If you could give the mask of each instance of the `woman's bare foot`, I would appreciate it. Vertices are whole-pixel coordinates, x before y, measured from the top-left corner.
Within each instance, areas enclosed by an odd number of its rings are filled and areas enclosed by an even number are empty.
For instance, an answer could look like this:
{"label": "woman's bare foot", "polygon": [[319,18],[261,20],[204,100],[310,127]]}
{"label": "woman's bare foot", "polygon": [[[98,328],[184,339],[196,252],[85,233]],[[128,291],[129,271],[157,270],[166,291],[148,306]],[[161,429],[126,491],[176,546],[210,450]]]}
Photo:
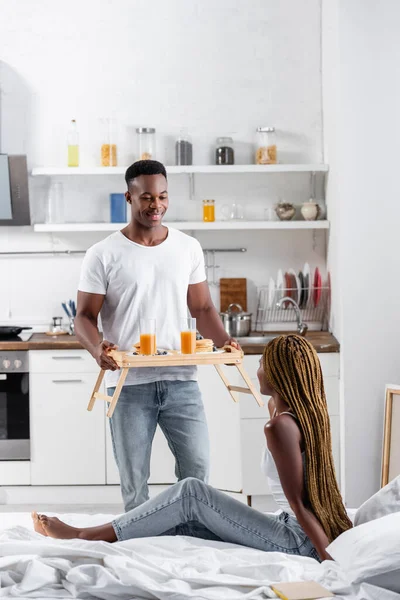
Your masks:
{"label": "woman's bare foot", "polygon": [[56,517],[49,517],[45,515],[38,515],[39,526],[43,528],[44,533],[42,534],[52,538],[61,539],[75,539],[80,537],[81,531],[80,529],[72,527],[66,524],[61,521]]}
{"label": "woman's bare foot", "polygon": [[48,536],[44,529],[40,519],[40,517],[36,511],[32,511],[31,515],[33,522],[34,530],[38,533],[44,536]]}
{"label": "woman's bare foot", "polygon": [[60,539],[82,539],[92,541],[104,541],[112,543],[117,541],[117,537],[114,529],[112,523],[109,523],[94,527],[81,529],[69,526],[56,517],[51,517],[35,512],[31,512],[35,531],[45,536]]}

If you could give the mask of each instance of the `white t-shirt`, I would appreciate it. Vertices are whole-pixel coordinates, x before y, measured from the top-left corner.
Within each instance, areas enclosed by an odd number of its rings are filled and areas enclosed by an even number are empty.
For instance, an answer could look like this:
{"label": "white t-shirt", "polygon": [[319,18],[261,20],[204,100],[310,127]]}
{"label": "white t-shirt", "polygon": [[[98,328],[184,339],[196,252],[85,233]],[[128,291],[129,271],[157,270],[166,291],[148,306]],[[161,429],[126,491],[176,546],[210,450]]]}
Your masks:
{"label": "white t-shirt", "polygon": [[[188,315],[187,299],[188,285],[206,281],[203,252],[198,241],[178,230],[169,228],[166,240],[157,246],[144,246],[131,241],[118,231],[88,249],[81,268],[81,274],[78,289],[83,292],[106,295],[100,314],[104,339],[116,344],[120,350],[131,351],[133,345],[140,340],[140,318],[155,318],[157,347],[165,349],[176,349],[180,347],[180,320]],[[164,380],[197,380],[197,367],[130,368],[125,384],[131,385]],[[106,371],[106,387],[116,386],[120,371]]]}

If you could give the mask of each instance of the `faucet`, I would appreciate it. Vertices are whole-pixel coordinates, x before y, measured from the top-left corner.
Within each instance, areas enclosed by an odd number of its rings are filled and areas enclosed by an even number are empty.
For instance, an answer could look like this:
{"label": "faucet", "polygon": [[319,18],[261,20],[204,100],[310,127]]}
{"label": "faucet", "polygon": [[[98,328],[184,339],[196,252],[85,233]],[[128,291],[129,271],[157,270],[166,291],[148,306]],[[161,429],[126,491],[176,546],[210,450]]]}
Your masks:
{"label": "faucet", "polygon": [[305,336],[308,330],[308,326],[302,319],[300,309],[297,303],[289,296],[286,296],[277,302],[277,308],[281,308],[285,302],[290,302],[293,306],[294,311],[295,309],[297,324],[297,331],[300,336]]}

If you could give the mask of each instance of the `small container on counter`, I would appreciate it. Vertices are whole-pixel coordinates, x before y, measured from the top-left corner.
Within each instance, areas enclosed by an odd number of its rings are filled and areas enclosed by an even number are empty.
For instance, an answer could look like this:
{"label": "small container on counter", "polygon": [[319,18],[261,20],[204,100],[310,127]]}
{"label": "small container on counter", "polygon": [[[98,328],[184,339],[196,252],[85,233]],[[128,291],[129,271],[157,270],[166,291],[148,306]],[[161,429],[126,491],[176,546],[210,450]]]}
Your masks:
{"label": "small container on counter", "polygon": [[203,221],[206,222],[214,222],[215,220],[215,201],[212,199],[207,199],[203,200]]}
{"label": "small container on counter", "polygon": [[138,160],[151,160],[155,158],[156,134],[156,129],[147,127],[140,127],[135,129],[138,136]]}
{"label": "small container on counter", "polygon": [[52,317],[52,322],[50,325],[49,330],[45,333],[48,335],[64,335],[68,333],[63,329],[62,324],[62,317]]}
{"label": "small container on counter", "polygon": [[234,165],[234,143],[232,137],[220,137],[216,140],[215,163],[217,165]]}
{"label": "small container on counter", "polygon": [[178,138],[175,144],[175,162],[177,166],[189,166],[193,164],[193,146],[190,138],[185,129],[182,129]]}
{"label": "small container on counter", "polygon": [[127,223],[127,202],[124,193],[111,193],[110,196],[110,222],[115,223]]}
{"label": "small container on counter", "polygon": [[100,119],[102,131],[101,158],[101,166],[105,167],[110,166],[117,167],[117,145],[116,141],[117,133],[117,129],[116,120],[110,118]]}
{"label": "small container on counter", "polygon": [[259,127],[257,130],[257,145],[255,159],[256,164],[277,164],[277,154],[276,135],[275,128],[271,127]]}

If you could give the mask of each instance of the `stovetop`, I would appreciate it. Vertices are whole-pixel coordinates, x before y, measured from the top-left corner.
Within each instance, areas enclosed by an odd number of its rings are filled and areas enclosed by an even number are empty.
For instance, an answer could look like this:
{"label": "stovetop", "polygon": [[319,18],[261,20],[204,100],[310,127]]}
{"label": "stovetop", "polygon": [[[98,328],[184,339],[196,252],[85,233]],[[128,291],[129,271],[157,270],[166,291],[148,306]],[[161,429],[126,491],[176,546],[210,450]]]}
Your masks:
{"label": "stovetop", "polygon": [[29,340],[33,334],[32,331],[23,331],[17,336],[7,337],[1,338],[1,335],[0,338],[0,342],[25,342]]}

